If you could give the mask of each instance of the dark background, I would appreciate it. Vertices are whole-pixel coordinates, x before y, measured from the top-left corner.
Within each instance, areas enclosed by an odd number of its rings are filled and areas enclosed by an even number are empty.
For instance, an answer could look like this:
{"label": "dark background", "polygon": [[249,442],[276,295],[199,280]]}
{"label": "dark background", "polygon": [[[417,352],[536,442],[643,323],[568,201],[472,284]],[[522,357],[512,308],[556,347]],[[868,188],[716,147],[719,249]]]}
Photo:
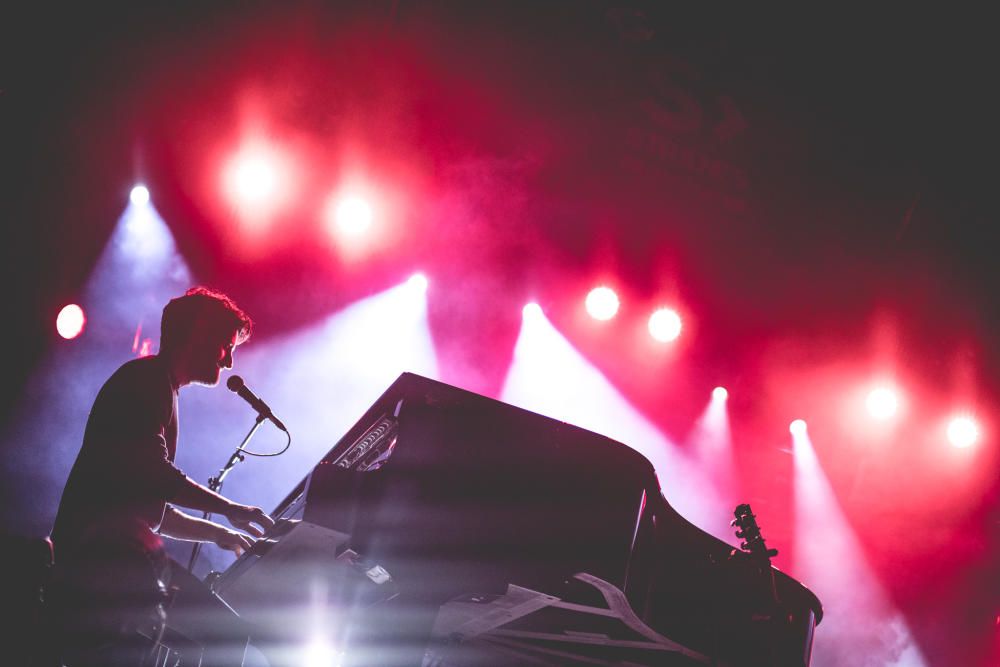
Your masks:
{"label": "dark background", "polygon": [[[958,12],[816,10],[768,15],[712,7],[696,15],[659,2],[403,3],[212,3],[45,5],[0,14],[0,207],[7,328],[0,416],[7,421],[41,357],[59,342],[52,324],[60,306],[76,299],[110,234],[134,181],[145,181],[197,280],[226,290],[257,317],[259,338],[278,337],[423,268],[432,278],[429,313],[443,380],[490,395],[498,395],[527,299],[537,298],[554,322],[639,410],[668,434],[685,433],[716,383],[730,388],[734,438],[747,492],[774,527],[770,540],[783,548],[791,539],[789,456],[779,447],[791,418],[806,415],[823,464],[876,572],[908,620],[930,665],[986,665],[996,658],[998,489],[992,431],[999,365],[996,290],[996,42],[985,16]],[[985,425],[974,490],[938,513],[933,489],[967,482],[936,477],[924,454],[911,454],[908,431],[861,478],[836,416],[825,409],[830,368],[860,369],[886,346],[921,401],[918,418],[970,404]],[[229,146],[248,89],[278,129],[305,146],[315,165],[279,234],[250,246],[212,192],[210,156]],[[337,174],[349,153],[404,191],[393,239],[360,267],[319,251],[312,217],[323,188],[316,173]],[[686,342],[667,360],[631,343],[627,329],[664,295],[683,304]],[[590,330],[578,322],[579,301],[594,282],[614,279],[625,304],[618,325]],[[26,511],[33,490],[4,473],[7,529],[35,533],[52,518]],[[893,503],[897,475],[926,490],[906,488]]]}

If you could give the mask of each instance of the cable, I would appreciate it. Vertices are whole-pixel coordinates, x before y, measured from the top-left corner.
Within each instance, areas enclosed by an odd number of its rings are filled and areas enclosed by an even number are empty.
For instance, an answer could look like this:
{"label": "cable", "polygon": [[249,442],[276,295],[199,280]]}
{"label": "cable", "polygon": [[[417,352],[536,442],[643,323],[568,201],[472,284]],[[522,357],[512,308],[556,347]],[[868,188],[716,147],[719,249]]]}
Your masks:
{"label": "cable", "polygon": [[291,442],[291,437],[290,433],[286,431],[288,439],[285,446],[280,451],[269,453],[262,453],[249,450],[242,450],[243,453],[251,456],[260,457],[271,457],[278,456],[284,453],[289,449]]}

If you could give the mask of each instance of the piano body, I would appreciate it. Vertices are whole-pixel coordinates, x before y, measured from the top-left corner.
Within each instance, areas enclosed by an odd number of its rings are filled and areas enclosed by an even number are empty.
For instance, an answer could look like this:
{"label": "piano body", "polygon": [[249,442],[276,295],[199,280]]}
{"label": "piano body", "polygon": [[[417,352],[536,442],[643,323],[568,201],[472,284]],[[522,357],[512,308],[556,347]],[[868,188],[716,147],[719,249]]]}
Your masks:
{"label": "piano body", "polygon": [[[343,651],[343,664],[418,665],[441,646],[437,664],[654,664],[658,665],[809,666],[813,629],[823,614],[818,599],[794,579],[773,570],[775,602],[768,573],[732,553],[731,547],[693,526],[668,506],[649,461],[635,451],[603,436],[407,372],[400,376],[273,512],[276,528],[214,581],[213,589],[258,629],[253,639],[274,664],[302,664],[293,655],[319,628]],[[494,620],[474,633],[431,634],[448,610],[461,614],[480,607]],[[465,642],[477,645],[466,662],[445,648]]]}

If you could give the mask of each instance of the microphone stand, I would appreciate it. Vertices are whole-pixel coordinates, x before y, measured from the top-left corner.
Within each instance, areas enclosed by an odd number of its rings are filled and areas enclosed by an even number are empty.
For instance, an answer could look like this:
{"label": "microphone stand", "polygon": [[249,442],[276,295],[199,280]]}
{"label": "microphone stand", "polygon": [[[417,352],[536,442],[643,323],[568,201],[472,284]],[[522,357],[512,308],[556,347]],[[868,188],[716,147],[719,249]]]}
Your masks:
{"label": "microphone stand", "polygon": [[[226,477],[236,464],[245,460],[244,450],[252,437],[267,417],[258,413],[255,423],[243,440],[230,457],[225,465],[216,476],[209,478],[208,487],[211,491],[219,493]],[[187,569],[193,573],[195,564],[200,553],[202,542],[196,542],[193,546]],[[208,520],[212,516],[212,512],[204,511],[201,518]]]}

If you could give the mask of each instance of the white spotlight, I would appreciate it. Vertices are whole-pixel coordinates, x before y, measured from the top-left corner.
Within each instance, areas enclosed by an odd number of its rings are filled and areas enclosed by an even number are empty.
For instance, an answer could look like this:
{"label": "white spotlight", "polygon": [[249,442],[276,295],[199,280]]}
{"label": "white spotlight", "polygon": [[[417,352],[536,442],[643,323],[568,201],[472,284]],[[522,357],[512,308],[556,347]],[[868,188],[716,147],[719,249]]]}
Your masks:
{"label": "white spotlight", "polygon": [[416,291],[425,292],[428,287],[428,280],[424,274],[420,273],[416,273],[408,279],[407,284]]}
{"label": "white spotlight", "polygon": [[971,446],[977,442],[979,437],[979,426],[973,418],[968,416],[960,416],[952,419],[949,423],[947,429],[947,436],[950,443],[957,448],[966,448]]}
{"label": "white spotlight", "polygon": [[130,193],[130,200],[134,205],[141,206],[147,204],[150,199],[150,193],[147,187],[141,184],[137,184],[132,189]]}
{"label": "white spotlight", "polygon": [[656,340],[662,342],[669,342],[678,338],[682,329],[682,321],[679,315],[675,310],[667,308],[662,308],[655,311],[650,317],[648,323],[648,329],[651,336]]}
{"label": "white spotlight", "polygon": [[610,320],[617,314],[620,304],[618,296],[611,288],[605,286],[601,286],[591,290],[586,298],[585,305],[588,313],[595,319],[602,321]]}
{"label": "white spotlight", "polygon": [[524,318],[536,317],[544,314],[539,304],[532,302],[525,305],[522,310],[522,314]]}
{"label": "white spotlight", "polygon": [[807,430],[807,425],[805,421],[801,419],[797,419],[792,421],[789,427],[790,433],[794,436],[802,436],[806,434]]}
{"label": "white spotlight", "polygon": [[225,163],[221,174],[223,191],[239,218],[253,227],[261,228],[270,221],[293,200],[296,191],[297,171],[291,157],[279,146],[273,145],[267,140],[247,140]]}
{"label": "white spotlight", "polygon": [[880,387],[870,391],[865,402],[870,415],[876,419],[884,421],[890,419],[896,414],[899,404],[899,399],[897,394],[893,389],[886,387]]}
{"label": "white spotlight", "polygon": [[324,637],[315,637],[305,648],[304,663],[305,667],[339,667],[342,663],[342,656]]}
{"label": "white spotlight", "polygon": [[714,388],[712,392],[712,396],[715,400],[722,401],[726,400],[728,397],[728,391],[723,387],[719,386]]}
{"label": "white spotlight", "polygon": [[258,205],[270,198],[275,191],[278,179],[276,168],[267,157],[258,155],[243,156],[233,166],[233,186],[236,194],[249,205]]}
{"label": "white spotlight", "polygon": [[373,213],[370,205],[363,199],[356,197],[349,197],[337,202],[334,212],[334,219],[337,226],[344,233],[353,236],[359,235],[365,232],[372,223]]}

